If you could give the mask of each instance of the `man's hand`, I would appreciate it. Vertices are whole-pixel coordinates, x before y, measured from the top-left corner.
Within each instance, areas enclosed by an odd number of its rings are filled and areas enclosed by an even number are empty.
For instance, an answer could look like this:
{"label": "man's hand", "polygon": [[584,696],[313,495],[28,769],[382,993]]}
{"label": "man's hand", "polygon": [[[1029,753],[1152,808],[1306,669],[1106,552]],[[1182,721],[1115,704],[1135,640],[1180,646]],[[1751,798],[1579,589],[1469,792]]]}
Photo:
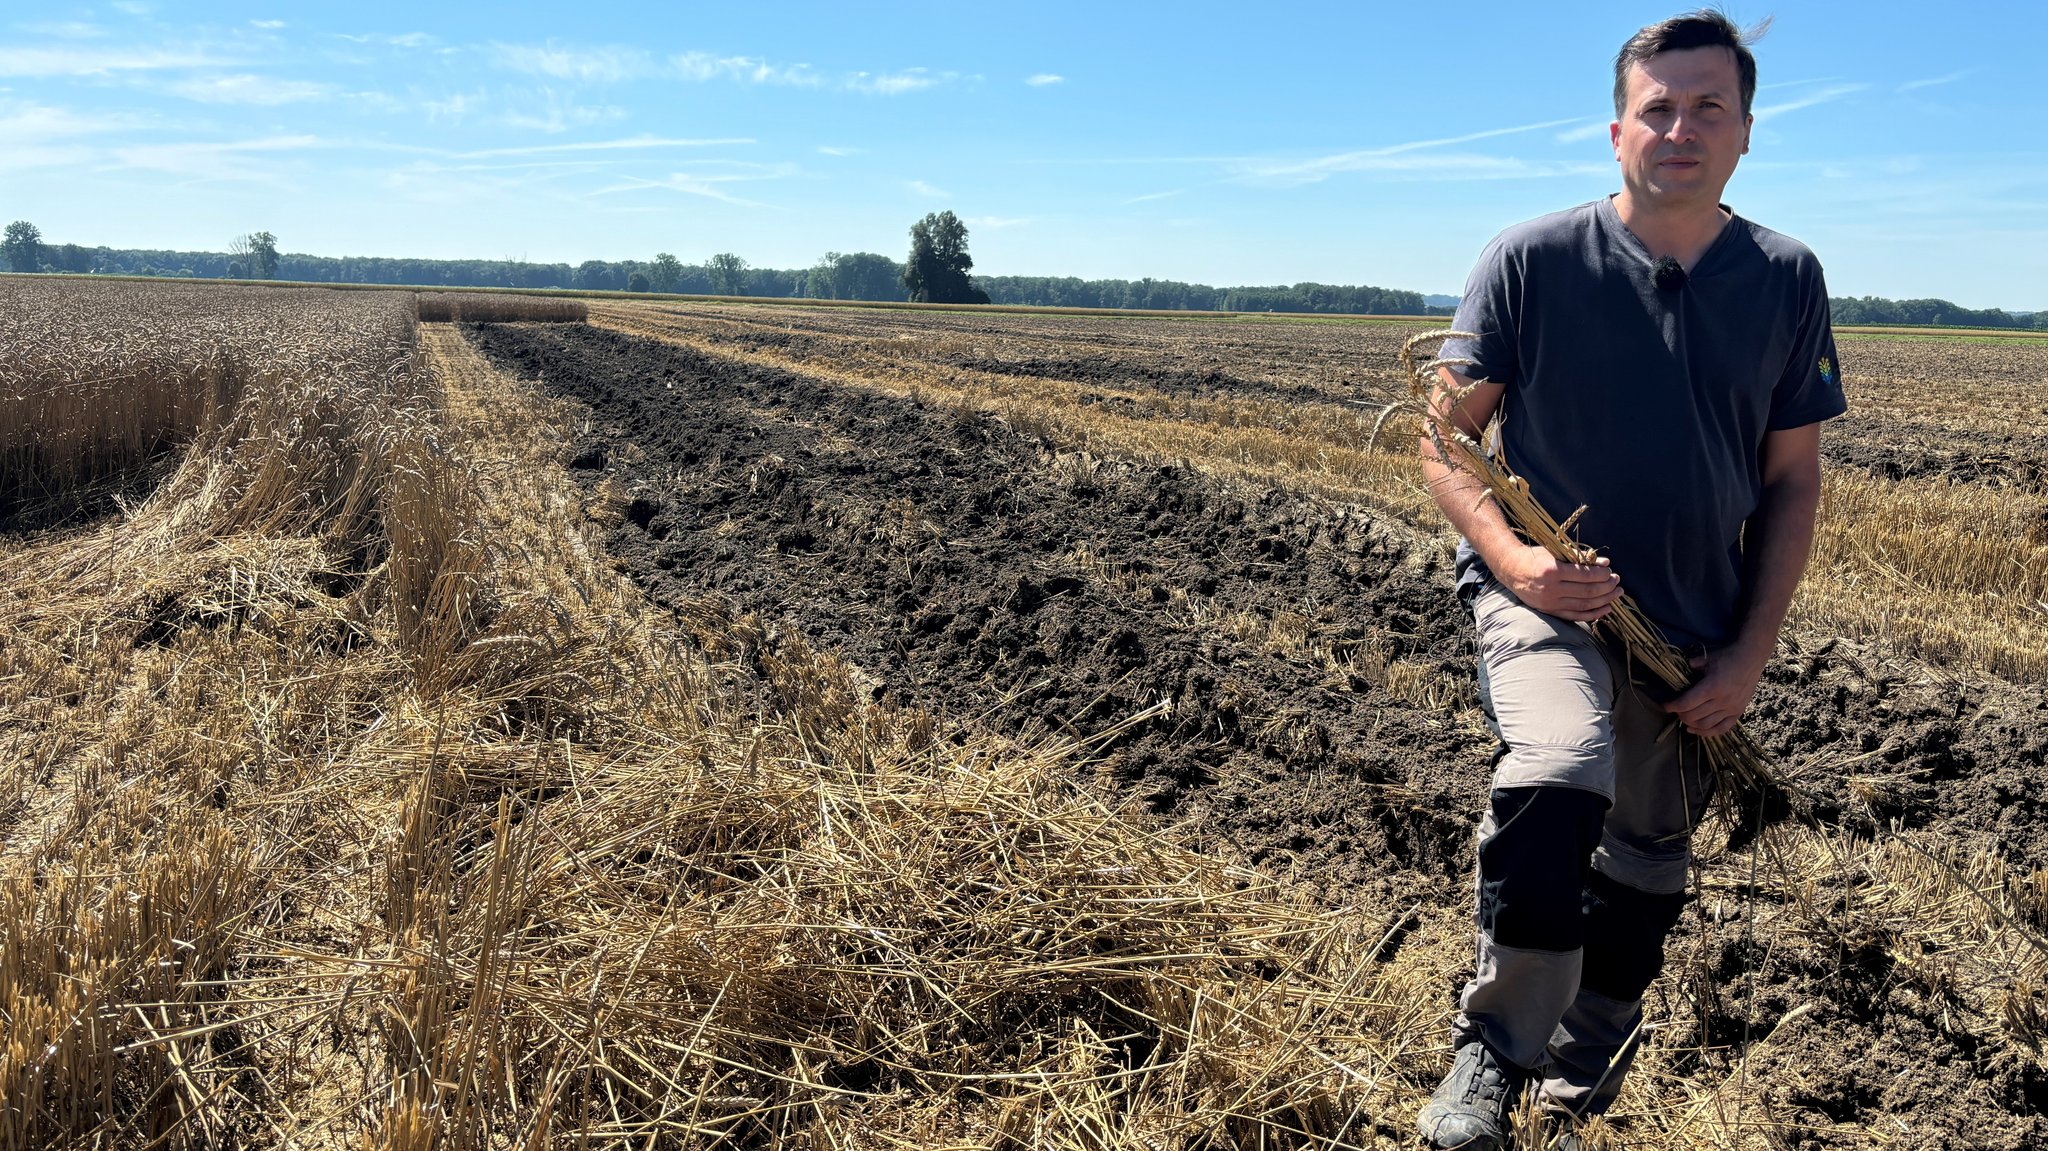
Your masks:
{"label": "man's hand", "polygon": [[1604,556],[1587,565],[1572,564],[1557,559],[1544,548],[1522,544],[1500,558],[1502,562],[1491,566],[1494,577],[1526,606],[1567,621],[1592,622],[1606,616],[1621,595],[1620,581]]}
{"label": "man's hand", "polygon": [[1753,698],[1768,658],[1758,658],[1738,648],[1726,648],[1692,659],[1690,664],[1701,674],[1692,686],[1663,706],[1666,711],[1679,717],[1688,731],[1703,738],[1721,735],[1733,730]]}

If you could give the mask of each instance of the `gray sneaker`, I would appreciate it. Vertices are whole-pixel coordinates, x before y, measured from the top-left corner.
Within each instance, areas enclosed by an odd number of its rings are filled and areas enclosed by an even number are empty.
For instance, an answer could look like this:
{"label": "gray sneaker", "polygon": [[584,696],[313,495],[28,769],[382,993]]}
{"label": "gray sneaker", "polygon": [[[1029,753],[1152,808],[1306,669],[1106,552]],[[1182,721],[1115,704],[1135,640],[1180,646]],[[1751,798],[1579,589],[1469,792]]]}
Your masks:
{"label": "gray sneaker", "polygon": [[1511,1116],[1530,1077],[1527,1072],[1500,1059],[1490,1048],[1475,1038],[1459,1049],[1452,1068],[1418,1116],[1418,1128],[1429,1147],[1465,1151],[1500,1151],[1508,1145]]}

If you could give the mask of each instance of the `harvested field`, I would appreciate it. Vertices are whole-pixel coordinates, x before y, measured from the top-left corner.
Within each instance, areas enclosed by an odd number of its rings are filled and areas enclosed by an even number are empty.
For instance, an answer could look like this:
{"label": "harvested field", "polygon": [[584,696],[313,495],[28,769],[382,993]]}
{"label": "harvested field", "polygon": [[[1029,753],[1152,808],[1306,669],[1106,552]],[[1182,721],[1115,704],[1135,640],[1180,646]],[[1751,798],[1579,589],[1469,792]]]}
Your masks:
{"label": "harvested field", "polygon": [[[397,325],[403,371],[285,475],[330,476],[311,462],[364,459],[354,502],[256,485],[305,513],[260,515],[246,483],[275,452],[253,400],[364,387],[358,368],[278,358],[213,430],[111,472],[134,496],[67,519],[56,496],[0,534],[0,755],[20,800],[0,814],[0,885],[9,931],[0,978],[0,1146],[1410,1147],[1413,1110],[1440,1073],[1452,992],[1468,964],[1470,840],[1488,767],[1462,611],[1448,595],[1447,551],[1399,445],[1368,446],[1376,406],[1399,388],[1398,326],[598,303],[585,324]],[[2048,698],[2009,669],[2044,653],[1997,612],[1976,565],[2018,565],[2007,602],[2041,578],[2040,557],[1998,534],[2038,509],[2037,452],[1941,402],[2041,371],[2027,342],[1870,356],[1844,341],[1862,424],[1830,432],[1830,499],[1897,522],[1828,542],[1846,578],[1810,591],[1749,724],[1819,819],[1711,830],[1668,975],[1651,993],[1652,1041],[1611,1125],[1616,1145],[1685,1148],[2040,1146],[2048,1097]],[[1939,466],[1885,473],[1885,404],[1922,419]],[[280,347],[331,316],[269,319]]]}
{"label": "harvested field", "polygon": [[[622,315],[604,321],[668,339],[650,343],[569,330],[474,328],[471,337],[501,364],[592,406],[590,429],[570,455],[616,519],[609,549],[655,597],[681,604],[709,592],[847,654],[878,696],[964,712],[1019,735],[1070,728],[1095,741],[1101,769],[1195,842],[1245,858],[1336,899],[1461,899],[1467,818],[1484,786],[1483,736],[1472,713],[1460,619],[1445,615],[1440,543],[1407,523],[1402,499],[1329,502],[1330,473],[1306,466],[1276,485],[1249,482],[1239,458],[1160,457],[1089,420],[1103,406],[1167,421],[1253,422],[1267,396],[1387,392],[1393,333],[1316,328],[1298,368],[1284,370],[1287,331],[1224,331],[1225,347],[1270,340],[1235,373],[1195,367],[1223,354],[1202,344],[1211,325],[1019,320],[1016,331],[986,317],[879,317],[873,340],[863,340],[845,312],[707,310],[700,323]],[[1986,675],[1944,675],[1887,649],[1850,643],[1807,626],[1790,638],[1753,714],[1753,731],[1820,799],[1823,818],[1872,829],[1891,821],[1976,846],[2026,872],[2048,847],[2042,694]],[[1820,953],[1798,959],[1774,947],[1776,1002],[1843,994],[1851,977]],[[2005,1078],[2001,1107],[2031,1114],[2043,1096],[2037,1071]],[[1288,412],[1272,430],[1299,437],[1357,418],[1332,405],[1328,414]],[[1164,695],[1177,713],[1102,738],[1101,728]],[[1832,1025],[1880,1045],[1892,1038],[1865,1005]],[[1846,1083],[1867,1074],[1821,1036],[1809,1053]],[[1359,356],[1341,390],[1316,379],[1319,357]],[[1240,701],[1313,702],[1245,724]],[[1053,402],[1005,419],[1014,397],[1060,386]],[[1896,962],[1853,977],[1867,988],[1900,978]],[[1690,1038],[1718,1044],[1733,1038],[1707,1021]],[[1963,1073],[1927,1095],[1982,1088]],[[1695,922],[1688,946],[1709,950],[1711,930]],[[1365,676],[1342,665],[1359,651],[1371,654]],[[1722,1029],[1750,1009],[1731,1005]]]}

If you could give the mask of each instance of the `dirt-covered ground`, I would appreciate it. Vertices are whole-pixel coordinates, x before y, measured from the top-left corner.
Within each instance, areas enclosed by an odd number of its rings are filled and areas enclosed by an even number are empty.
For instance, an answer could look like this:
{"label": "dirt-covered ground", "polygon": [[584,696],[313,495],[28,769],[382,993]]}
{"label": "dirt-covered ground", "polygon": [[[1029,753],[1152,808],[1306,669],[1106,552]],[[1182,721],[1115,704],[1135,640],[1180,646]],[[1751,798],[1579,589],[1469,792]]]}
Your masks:
{"label": "dirt-covered ground", "polygon": [[[1043,441],[973,407],[905,398],[593,327],[488,325],[467,334],[497,365],[589,406],[587,433],[563,450],[599,508],[616,512],[609,551],[657,601],[680,604],[712,595],[852,664],[878,697],[1028,738],[1073,737],[1091,747],[1087,768],[1118,801],[1159,814],[1189,840],[1300,881],[1332,903],[1457,905],[1463,894],[1491,743],[1473,706],[1473,651],[1439,542],[1355,508],[1155,461],[1099,459]],[[1902,1146],[2038,1147],[2047,1136],[2048,1077],[2011,1043],[1961,1024],[1898,954],[1746,938],[1701,910],[1674,943],[1709,989],[1673,1027],[1672,1045],[1745,1045],[1758,1022],[1799,1011],[1752,1067],[1779,1069],[1753,1088],[1804,1125],[1782,1145],[1828,1145],[1827,1126],[1906,1114],[1922,1126],[1891,1133]],[[1895,823],[1990,849],[2018,869],[2048,858],[2048,705],[2039,689],[1937,674],[1864,646],[1794,634],[1770,668],[1748,725],[1833,822],[1869,828]],[[816,331],[748,330],[743,347],[823,346],[859,334],[892,349],[920,344],[949,366],[1102,384],[1107,390],[1312,401],[1365,390],[1368,374],[1344,368],[1350,332],[1301,329],[1302,353],[1325,383],[1278,370],[1283,344],[1254,330],[1234,363],[1228,325],[1163,354],[1141,324],[1037,319],[1005,333],[1004,319],[819,313]],[[2048,454],[2028,435],[1883,448],[1884,427],[1861,422],[1830,431],[1829,459],[1876,472],[2038,488]]]}

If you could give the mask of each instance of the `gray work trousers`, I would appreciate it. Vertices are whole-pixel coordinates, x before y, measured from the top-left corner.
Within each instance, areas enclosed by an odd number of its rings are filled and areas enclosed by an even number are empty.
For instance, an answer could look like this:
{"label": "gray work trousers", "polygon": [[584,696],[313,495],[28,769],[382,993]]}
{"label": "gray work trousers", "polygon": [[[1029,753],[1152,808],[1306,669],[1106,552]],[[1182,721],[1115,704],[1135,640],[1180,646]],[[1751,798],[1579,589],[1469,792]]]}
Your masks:
{"label": "gray work trousers", "polygon": [[[1481,1037],[1503,1058],[1540,1074],[1547,1104],[1583,1115],[1604,1110],[1618,1089],[1639,1041],[1643,991],[1661,966],[1663,938],[1678,915],[1689,869],[1689,839],[1712,793],[1712,777],[1698,742],[1631,684],[1627,667],[1584,628],[1529,608],[1491,579],[1470,599],[1478,636],[1482,697],[1504,745],[1493,778],[1494,802],[1481,823],[1481,909],[1475,978],[1461,992],[1458,1037]],[[1523,906],[1554,907],[1560,917],[1585,911],[1563,934],[1572,947],[1514,946],[1487,931],[1489,902],[1508,887]],[[1498,814],[1512,822],[1574,805],[1591,816],[1574,827],[1502,827]],[[1530,788],[1575,788],[1580,797],[1550,795],[1550,806],[1502,804],[1503,798],[1528,797]],[[1607,992],[1582,985],[1582,974],[1597,970]]]}

